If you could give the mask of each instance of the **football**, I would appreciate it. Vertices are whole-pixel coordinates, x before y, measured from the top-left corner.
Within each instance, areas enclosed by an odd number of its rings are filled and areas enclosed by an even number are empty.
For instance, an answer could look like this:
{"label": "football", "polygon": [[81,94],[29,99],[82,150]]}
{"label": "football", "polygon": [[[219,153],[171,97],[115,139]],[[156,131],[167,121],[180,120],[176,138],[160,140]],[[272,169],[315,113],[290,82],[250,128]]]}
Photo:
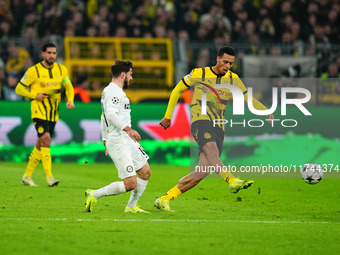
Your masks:
{"label": "football", "polygon": [[309,164],[305,164],[301,170],[301,174],[302,178],[306,183],[311,184],[316,184],[320,182],[323,177],[323,171],[320,165],[319,164],[311,163],[307,163]]}

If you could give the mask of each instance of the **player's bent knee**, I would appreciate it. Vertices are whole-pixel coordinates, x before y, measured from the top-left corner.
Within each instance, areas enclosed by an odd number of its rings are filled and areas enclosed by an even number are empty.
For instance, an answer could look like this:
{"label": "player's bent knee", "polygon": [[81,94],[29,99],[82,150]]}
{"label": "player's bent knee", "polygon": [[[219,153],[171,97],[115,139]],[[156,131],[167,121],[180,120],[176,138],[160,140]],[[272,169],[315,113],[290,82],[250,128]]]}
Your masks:
{"label": "player's bent knee", "polygon": [[149,165],[147,164],[145,165],[141,168],[141,169],[137,171],[138,175],[138,177],[144,180],[149,180],[149,179],[151,175],[151,170]]}
{"label": "player's bent knee", "polygon": [[137,180],[135,176],[133,177],[135,178],[131,177],[130,177],[126,179],[124,179],[124,183],[126,191],[130,191],[136,188],[137,184]]}

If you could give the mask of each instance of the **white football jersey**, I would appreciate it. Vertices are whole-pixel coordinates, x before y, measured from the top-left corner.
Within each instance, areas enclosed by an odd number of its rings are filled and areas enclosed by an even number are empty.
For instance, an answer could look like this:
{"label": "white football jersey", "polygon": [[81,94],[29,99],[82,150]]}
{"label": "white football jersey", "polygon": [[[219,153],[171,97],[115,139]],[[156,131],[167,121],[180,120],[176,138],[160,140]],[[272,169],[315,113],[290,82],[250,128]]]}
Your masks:
{"label": "white football jersey", "polygon": [[[108,132],[117,131],[121,132],[123,128],[127,126],[131,127],[130,102],[122,88],[115,84],[116,83],[111,82],[103,91],[102,95],[101,100],[103,115],[106,127]],[[118,118],[111,118],[111,113],[115,113]]]}

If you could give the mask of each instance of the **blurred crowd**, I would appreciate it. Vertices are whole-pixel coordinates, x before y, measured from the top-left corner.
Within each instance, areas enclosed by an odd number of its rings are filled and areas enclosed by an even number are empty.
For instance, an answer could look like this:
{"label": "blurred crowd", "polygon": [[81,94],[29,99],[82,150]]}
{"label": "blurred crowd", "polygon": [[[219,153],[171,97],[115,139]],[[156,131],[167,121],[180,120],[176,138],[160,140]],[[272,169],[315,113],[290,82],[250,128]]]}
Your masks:
{"label": "blurred crowd", "polygon": [[[248,44],[243,53],[255,55],[282,55],[305,56],[316,55],[321,52],[327,59],[326,65],[322,67],[319,75],[327,73],[333,76],[339,77],[340,62],[340,48],[331,51],[331,45],[338,45],[340,41],[340,0],[321,0],[317,1],[303,0],[153,0],[134,1],[130,0],[4,0],[0,0],[0,40],[7,48],[1,50],[0,65],[0,79],[4,85],[10,82],[6,81],[8,74],[20,76],[31,65],[39,59],[39,52],[29,45],[23,47],[11,42],[11,38],[22,38],[26,42],[36,43],[36,38],[47,38],[53,35],[68,36],[115,37],[139,37],[170,38],[174,41],[181,40],[188,42],[199,42],[212,43],[216,46],[239,43]],[[192,66],[203,66],[208,64],[209,51],[203,49],[199,52],[194,52]]]}

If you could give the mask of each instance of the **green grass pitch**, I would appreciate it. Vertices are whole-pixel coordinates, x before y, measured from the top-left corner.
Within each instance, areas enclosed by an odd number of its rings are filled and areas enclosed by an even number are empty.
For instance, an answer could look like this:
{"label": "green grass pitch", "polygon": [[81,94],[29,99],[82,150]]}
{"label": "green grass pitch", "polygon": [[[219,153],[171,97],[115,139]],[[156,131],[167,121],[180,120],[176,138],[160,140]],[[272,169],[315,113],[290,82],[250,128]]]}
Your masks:
{"label": "green grass pitch", "polygon": [[222,180],[215,178],[205,179],[196,187],[171,202],[171,207],[176,213],[167,213],[156,210],[153,206],[155,199],[174,186],[181,177],[188,173],[188,168],[162,165],[152,165],[152,175],[148,186],[140,201],[141,207],[152,212],[147,215],[124,214],[123,210],[129,198],[129,193],[99,199],[93,213],[84,213],[84,191],[88,188],[99,188],[119,179],[112,164],[89,164],[85,165],[62,163],[53,165],[54,176],[61,180],[59,186],[51,188],[47,187],[41,165],[36,170],[32,178],[40,187],[27,187],[19,184],[26,164],[16,163],[0,162],[0,254],[206,254],[340,254],[340,181],[334,178],[328,179],[326,174],[318,185],[308,185],[300,179],[255,179],[254,186],[235,195],[230,193],[226,184]]}

